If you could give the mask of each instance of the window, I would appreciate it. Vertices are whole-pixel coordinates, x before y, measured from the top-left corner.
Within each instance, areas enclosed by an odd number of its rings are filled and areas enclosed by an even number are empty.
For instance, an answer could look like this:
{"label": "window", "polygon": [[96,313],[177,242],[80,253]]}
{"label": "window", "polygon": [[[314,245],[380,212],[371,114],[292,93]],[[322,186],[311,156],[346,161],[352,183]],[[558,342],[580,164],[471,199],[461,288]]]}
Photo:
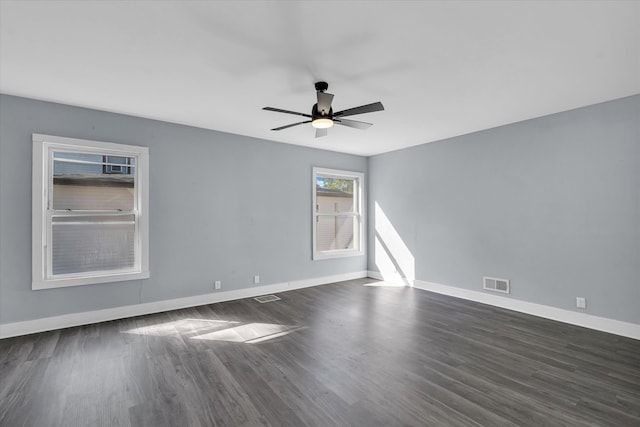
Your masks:
{"label": "window", "polygon": [[363,240],[362,199],[364,174],[363,173],[317,168],[313,168],[313,260],[349,256],[363,255]]}
{"label": "window", "polygon": [[33,134],[33,224],[32,289],[41,289],[148,278],[148,148],[142,147]]}

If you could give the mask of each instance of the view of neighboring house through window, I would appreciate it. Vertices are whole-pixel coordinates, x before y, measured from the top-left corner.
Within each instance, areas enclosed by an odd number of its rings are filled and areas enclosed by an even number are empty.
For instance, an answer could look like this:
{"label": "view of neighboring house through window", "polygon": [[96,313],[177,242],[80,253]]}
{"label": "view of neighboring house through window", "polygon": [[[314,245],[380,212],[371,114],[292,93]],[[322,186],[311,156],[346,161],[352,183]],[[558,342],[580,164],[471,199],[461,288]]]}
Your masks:
{"label": "view of neighboring house through window", "polygon": [[313,175],[314,195],[313,258],[318,259],[358,255],[362,255],[362,191],[363,173],[317,168],[313,168]]}
{"label": "view of neighboring house through window", "polygon": [[148,150],[142,147],[79,140],[41,135],[34,135],[34,213],[33,218],[34,238],[33,287],[36,289],[145,278],[149,276],[147,250],[148,246],[147,191],[148,172],[147,168]]}

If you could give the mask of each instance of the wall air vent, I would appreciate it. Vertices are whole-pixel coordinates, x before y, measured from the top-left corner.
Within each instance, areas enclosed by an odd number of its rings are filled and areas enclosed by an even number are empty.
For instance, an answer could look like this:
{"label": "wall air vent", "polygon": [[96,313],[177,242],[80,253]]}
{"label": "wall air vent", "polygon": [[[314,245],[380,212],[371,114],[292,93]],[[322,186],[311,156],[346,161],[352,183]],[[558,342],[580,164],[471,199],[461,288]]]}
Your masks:
{"label": "wall air vent", "polygon": [[509,280],[490,277],[483,277],[483,289],[487,290],[504,293],[510,293],[510,287]]}
{"label": "wall air vent", "polygon": [[280,300],[280,298],[275,295],[264,295],[266,296],[262,296],[256,297],[253,299],[261,303],[265,303]]}

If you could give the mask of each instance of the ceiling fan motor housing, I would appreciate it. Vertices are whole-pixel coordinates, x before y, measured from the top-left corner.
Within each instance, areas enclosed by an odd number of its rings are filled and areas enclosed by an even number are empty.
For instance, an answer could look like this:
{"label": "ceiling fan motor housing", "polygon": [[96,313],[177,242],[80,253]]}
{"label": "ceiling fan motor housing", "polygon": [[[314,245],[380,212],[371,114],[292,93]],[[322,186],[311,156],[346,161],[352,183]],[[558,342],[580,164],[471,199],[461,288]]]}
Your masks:
{"label": "ceiling fan motor housing", "polygon": [[313,106],[311,114],[313,119],[326,117],[331,118],[333,117],[333,110],[331,107],[328,113],[323,114],[322,111],[318,111],[317,104],[317,103],[313,105]]}

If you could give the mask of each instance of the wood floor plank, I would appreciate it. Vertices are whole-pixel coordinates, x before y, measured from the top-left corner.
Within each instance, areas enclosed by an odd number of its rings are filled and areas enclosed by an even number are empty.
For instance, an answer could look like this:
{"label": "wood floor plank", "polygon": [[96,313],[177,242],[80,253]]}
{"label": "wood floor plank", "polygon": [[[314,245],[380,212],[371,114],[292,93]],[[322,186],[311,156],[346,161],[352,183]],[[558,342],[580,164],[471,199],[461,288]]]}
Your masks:
{"label": "wood floor plank", "polygon": [[368,426],[640,426],[640,341],[410,288],[385,287],[368,278],[280,293],[281,300],[265,304],[249,299],[227,302],[0,340],[0,426],[268,426]]}

